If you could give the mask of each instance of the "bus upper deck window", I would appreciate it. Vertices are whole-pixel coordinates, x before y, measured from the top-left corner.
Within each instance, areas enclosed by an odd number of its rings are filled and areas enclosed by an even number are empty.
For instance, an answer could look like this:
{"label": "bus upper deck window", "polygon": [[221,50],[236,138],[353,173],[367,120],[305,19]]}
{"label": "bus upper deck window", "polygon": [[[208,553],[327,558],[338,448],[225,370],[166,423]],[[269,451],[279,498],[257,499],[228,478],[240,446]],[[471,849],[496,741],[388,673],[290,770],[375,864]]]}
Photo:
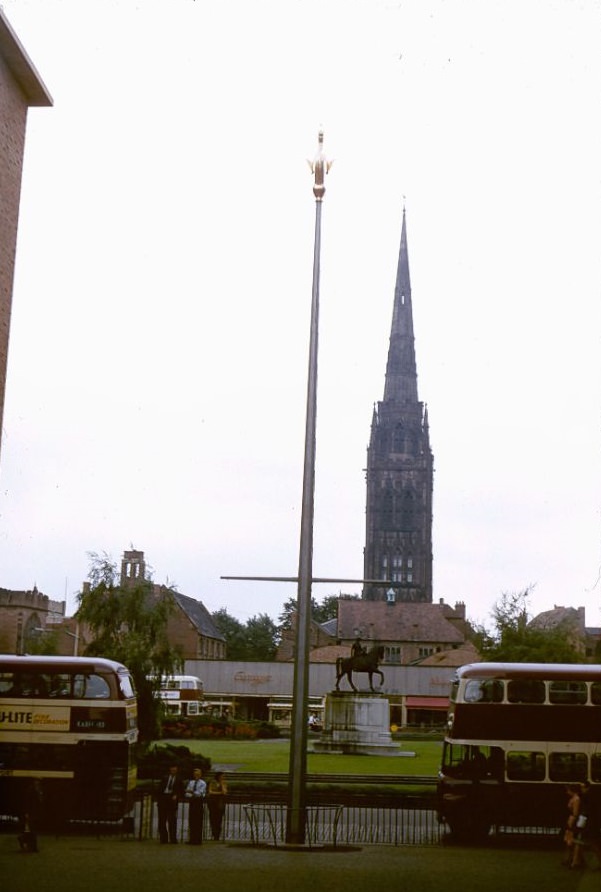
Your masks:
{"label": "bus upper deck window", "polygon": [[482,701],[482,689],[480,680],[471,679],[466,682],[464,697],[465,702],[473,703]]}
{"label": "bus upper deck window", "polygon": [[12,672],[7,672],[5,673],[0,673],[0,694],[10,694],[14,687],[14,680]]}
{"label": "bus upper deck window", "polygon": [[549,687],[549,699],[551,703],[562,704],[585,704],[587,701],[587,687],[585,682],[563,681],[552,681]]}
{"label": "bus upper deck window", "polygon": [[508,681],[508,699],[510,703],[541,704],[545,702],[545,685],[544,681],[536,679],[517,679]]}
{"label": "bus upper deck window", "polygon": [[471,703],[480,702],[485,703],[498,702],[502,702],[503,698],[503,682],[496,679],[469,679],[466,684],[464,697],[465,701]]}
{"label": "bus upper deck window", "polygon": [[49,683],[48,687],[49,691],[49,697],[54,698],[71,698],[71,676],[65,673],[49,675]]}
{"label": "bus upper deck window", "polygon": [[102,699],[110,699],[110,686],[106,679],[101,676],[93,674],[86,677],[85,698]]}

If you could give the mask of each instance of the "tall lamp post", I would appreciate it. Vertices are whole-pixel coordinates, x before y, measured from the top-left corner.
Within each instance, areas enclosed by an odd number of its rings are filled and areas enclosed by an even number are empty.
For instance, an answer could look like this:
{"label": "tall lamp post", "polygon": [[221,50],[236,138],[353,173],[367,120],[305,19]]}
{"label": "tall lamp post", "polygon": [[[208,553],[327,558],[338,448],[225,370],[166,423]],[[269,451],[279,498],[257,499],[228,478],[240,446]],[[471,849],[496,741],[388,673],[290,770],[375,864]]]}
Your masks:
{"label": "tall lamp post", "polygon": [[325,188],[325,176],[331,166],[323,154],[323,130],[319,130],[318,150],[310,165],[314,178],[313,191],[316,203],[314,253],[308,375],[302,503],[297,602],[296,657],[294,666],[293,703],[289,776],[290,780],[286,832],[286,842],[291,845],[303,845],[305,840],[306,810],[306,767],[308,686],[309,682],[309,641],[311,605],[315,474],[319,297],[321,234],[321,211]]}

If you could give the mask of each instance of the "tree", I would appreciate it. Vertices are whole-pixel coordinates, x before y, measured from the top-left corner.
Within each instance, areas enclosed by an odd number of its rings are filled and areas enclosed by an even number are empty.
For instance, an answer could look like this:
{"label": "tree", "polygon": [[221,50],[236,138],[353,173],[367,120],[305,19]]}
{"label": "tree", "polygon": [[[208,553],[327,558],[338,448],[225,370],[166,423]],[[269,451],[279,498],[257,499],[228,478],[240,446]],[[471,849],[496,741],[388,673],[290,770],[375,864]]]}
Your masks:
{"label": "tree", "polygon": [[229,614],[225,608],[222,608],[212,614],[212,618],[217,628],[224,638],[226,642],[227,656],[229,660],[238,660],[245,659],[246,647],[246,630],[244,624]]}
{"label": "tree", "polygon": [[248,654],[247,659],[253,659],[265,661],[273,660],[275,657],[279,640],[279,629],[271,618],[266,614],[258,614],[247,621],[247,638]]}
{"label": "tree", "polygon": [[[292,616],[297,612],[297,598],[289,598],[284,604],[281,612],[278,618],[278,622],[280,631],[288,631],[293,628]],[[317,603],[313,597],[311,597],[311,616],[313,617],[315,611],[318,607]]]}
{"label": "tree", "polygon": [[[336,619],[338,615],[338,602],[341,600],[360,600],[360,596],[354,595],[343,594],[341,595],[325,595],[320,603],[311,597],[311,619],[320,624],[332,619]],[[291,598],[284,603],[282,611],[278,619],[280,630],[284,631],[292,629],[292,614],[296,612],[297,608],[297,599]]]}
{"label": "tree", "polygon": [[340,594],[342,595],[326,595],[312,610],[312,619],[321,624],[333,619],[337,619],[338,615],[338,605],[340,600],[360,600],[359,595]]}
{"label": "tree", "polygon": [[526,588],[522,593],[503,593],[492,610],[493,629],[489,630],[484,626],[475,626],[473,640],[484,661],[531,662],[557,662],[570,663],[579,662],[580,656],[575,648],[571,629],[560,625],[550,629],[541,629],[533,625],[528,606],[530,589]]}
{"label": "tree", "polygon": [[213,620],[226,641],[228,659],[235,660],[255,660],[268,661],[274,659],[279,641],[279,628],[267,614],[260,614],[251,618],[244,624],[229,614],[224,607],[212,614]]}
{"label": "tree", "polygon": [[121,662],[130,670],[136,687],[138,702],[138,720],[141,742],[148,741],[158,736],[161,703],[154,695],[162,675],[176,674],[183,664],[180,653],[170,646],[167,635],[167,622],[174,609],[172,590],[161,586],[158,590],[149,579],[137,579],[122,586],[114,563],[108,557],[91,552],[88,556],[91,562],[89,574],[90,588],[78,594],[78,620],[89,628],[92,637],[84,651],[89,656],[101,656]]}

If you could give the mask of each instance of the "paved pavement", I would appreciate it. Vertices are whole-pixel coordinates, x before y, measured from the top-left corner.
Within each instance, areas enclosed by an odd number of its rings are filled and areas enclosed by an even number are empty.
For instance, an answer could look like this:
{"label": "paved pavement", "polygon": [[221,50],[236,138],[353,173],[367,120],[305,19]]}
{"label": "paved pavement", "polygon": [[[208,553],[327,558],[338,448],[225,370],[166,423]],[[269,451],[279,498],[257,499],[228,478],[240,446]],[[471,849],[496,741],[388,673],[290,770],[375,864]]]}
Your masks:
{"label": "paved pavement", "polygon": [[0,835],[0,889],[4,892],[162,892],[198,892],[202,889],[221,892],[340,892],[363,890],[367,892],[389,892],[398,888],[413,892],[531,892],[600,892],[601,873],[590,869],[575,873],[560,867],[561,852],[547,845],[536,848],[504,843],[478,848],[439,846],[372,846],[294,851],[283,848],[255,847],[245,844],[208,842],[199,847],[184,845],[159,845],[155,840],[140,841],[86,837],[41,837],[39,854],[22,854],[12,833]]}

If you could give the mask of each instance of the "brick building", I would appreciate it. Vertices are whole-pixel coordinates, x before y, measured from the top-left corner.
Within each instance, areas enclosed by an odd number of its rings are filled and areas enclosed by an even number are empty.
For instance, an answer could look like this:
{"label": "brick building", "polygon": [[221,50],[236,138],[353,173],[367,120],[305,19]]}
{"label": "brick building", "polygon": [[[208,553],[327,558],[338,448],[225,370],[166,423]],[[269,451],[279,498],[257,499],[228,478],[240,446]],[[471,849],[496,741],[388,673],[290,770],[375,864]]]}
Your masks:
{"label": "brick building", "polygon": [[45,594],[41,594],[35,586],[31,591],[16,591],[0,588],[0,653],[21,654],[37,650],[42,636],[57,631],[65,615],[65,603],[52,600]]}
{"label": "brick building", "polygon": [[[311,622],[309,658],[311,662],[335,662],[336,658],[349,656],[354,642],[359,638],[366,649],[376,644],[384,647],[383,662],[390,664],[414,665],[432,658],[431,664],[460,665],[466,661],[473,661],[478,655],[469,642],[470,626],[466,619],[465,603],[459,602],[453,607],[441,600],[436,604],[390,600],[384,602],[341,598],[338,602],[338,618],[323,624]],[[279,662],[293,660],[295,645],[295,615],[292,616],[291,629],[283,634],[276,658]]]}
{"label": "brick building", "polygon": [[0,216],[0,446],[2,430],[14,272],[27,113],[29,107],[52,106],[52,100],[43,82],[0,8],[0,107],[2,111],[0,118],[0,197],[2,205]]}

